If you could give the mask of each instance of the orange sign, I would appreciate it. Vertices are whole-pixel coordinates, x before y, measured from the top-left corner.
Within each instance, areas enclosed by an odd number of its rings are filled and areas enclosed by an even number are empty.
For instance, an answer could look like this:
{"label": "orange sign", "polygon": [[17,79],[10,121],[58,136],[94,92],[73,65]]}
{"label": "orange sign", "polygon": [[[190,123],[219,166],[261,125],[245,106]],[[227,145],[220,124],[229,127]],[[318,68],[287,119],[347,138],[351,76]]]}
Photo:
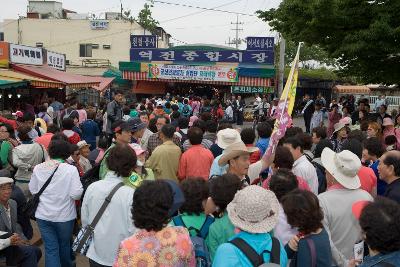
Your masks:
{"label": "orange sign", "polygon": [[8,68],[9,66],[9,43],[5,42],[0,42],[0,68]]}

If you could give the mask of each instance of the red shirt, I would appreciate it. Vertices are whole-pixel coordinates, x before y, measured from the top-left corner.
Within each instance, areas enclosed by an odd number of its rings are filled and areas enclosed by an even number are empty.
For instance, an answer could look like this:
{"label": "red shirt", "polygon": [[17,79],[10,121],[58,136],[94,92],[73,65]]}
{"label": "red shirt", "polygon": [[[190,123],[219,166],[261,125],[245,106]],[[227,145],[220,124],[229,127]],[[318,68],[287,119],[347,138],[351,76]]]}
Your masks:
{"label": "red shirt", "polygon": [[52,133],[47,133],[41,136],[36,138],[35,141],[35,142],[44,146],[47,151],[48,149],[48,147],[50,143],[51,139],[54,134]]}
{"label": "red shirt", "polygon": [[201,177],[207,181],[209,177],[210,169],[214,159],[213,155],[210,150],[205,148],[201,145],[192,145],[187,151],[182,154],[179,165],[178,174],[178,178],[181,180],[191,177]]}
{"label": "red shirt", "polygon": [[372,195],[375,195],[371,192],[377,187],[377,178],[372,168],[371,168],[363,166],[359,169],[358,175],[360,179],[361,186],[360,188],[366,191]]}
{"label": "red shirt", "polygon": [[[250,154],[250,164],[252,164],[258,162],[261,158],[261,154],[260,150],[258,150]],[[252,144],[246,144],[246,147],[254,147],[254,145]]]}

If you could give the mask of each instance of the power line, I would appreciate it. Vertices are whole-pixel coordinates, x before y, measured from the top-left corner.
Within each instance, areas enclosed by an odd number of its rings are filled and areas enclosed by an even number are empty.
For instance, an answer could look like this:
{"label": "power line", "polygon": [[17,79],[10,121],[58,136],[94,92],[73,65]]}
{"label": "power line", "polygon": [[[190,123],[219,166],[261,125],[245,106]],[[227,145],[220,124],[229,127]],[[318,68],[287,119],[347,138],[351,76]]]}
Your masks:
{"label": "power line", "polygon": [[[160,22],[160,23],[164,23],[176,20],[187,17],[203,13],[209,11],[207,10],[201,10],[203,11],[199,11],[191,13],[181,16],[165,20]],[[234,3],[242,1],[243,0],[237,0],[232,2],[231,2],[221,5],[215,7],[212,9],[217,8],[233,4]]]}
{"label": "power line", "polygon": [[[225,10],[217,9],[217,7],[213,8],[208,8],[196,6],[183,4],[169,2],[154,0],[155,3],[158,3],[170,5],[180,6],[192,8],[204,10],[208,11],[212,11],[225,13],[242,15],[247,16],[257,16],[253,14],[244,13],[240,12],[230,11]],[[237,1],[234,1],[230,3],[228,4],[230,4],[241,1],[241,0]]]}

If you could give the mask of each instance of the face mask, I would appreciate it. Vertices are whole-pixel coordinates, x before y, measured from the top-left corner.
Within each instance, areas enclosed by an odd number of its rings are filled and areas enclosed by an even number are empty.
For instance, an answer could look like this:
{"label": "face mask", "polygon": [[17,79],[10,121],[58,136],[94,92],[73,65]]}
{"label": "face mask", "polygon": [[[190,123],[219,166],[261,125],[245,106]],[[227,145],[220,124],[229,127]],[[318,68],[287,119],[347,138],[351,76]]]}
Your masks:
{"label": "face mask", "polygon": [[144,162],[143,162],[139,160],[138,159],[136,165],[140,167],[144,166]]}

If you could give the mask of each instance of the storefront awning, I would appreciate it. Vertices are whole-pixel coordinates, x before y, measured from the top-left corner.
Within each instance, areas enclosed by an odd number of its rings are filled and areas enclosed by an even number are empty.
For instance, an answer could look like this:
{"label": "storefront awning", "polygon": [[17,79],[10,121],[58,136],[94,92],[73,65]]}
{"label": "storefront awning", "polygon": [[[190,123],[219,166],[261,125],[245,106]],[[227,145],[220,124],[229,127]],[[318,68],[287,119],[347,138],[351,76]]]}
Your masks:
{"label": "storefront awning", "polygon": [[229,82],[211,81],[184,80],[166,79],[158,79],[148,78],[148,72],[141,72],[123,71],[123,78],[129,80],[143,81],[172,82],[192,83],[207,84],[224,85],[255,86],[268,87],[272,86],[272,79],[268,78],[249,77],[245,77],[239,76],[239,81],[236,83]]}
{"label": "storefront awning", "polygon": [[0,89],[7,89],[12,88],[25,87],[27,86],[27,82],[25,81],[14,81],[4,80],[0,79]]}
{"label": "storefront awning", "polygon": [[99,86],[93,86],[93,88],[102,93],[103,92],[107,89],[109,89],[110,88],[112,83],[115,78],[113,77],[89,77],[90,79],[94,79],[100,82]]}
{"label": "storefront awning", "polygon": [[333,87],[333,91],[334,93],[345,94],[370,94],[370,88],[364,85],[358,86],[360,85],[337,85]]}
{"label": "storefront awning", "polygon": [[161,95],[165,94],[166,90],[166,84],[162,82],[141,81],[140,81],[138,81],[136,85],[136,86],[133,87],[133,93],[140,94],[161,94]]}
{"label": "storefront awning", "polygon": [[44,79],[29,75],[12,70],[8,69],[1,69],[0,72],[0,79],[5,80],[7,80],[17,82],[29,82],[31,86],[41,88],[59,88],[64,86],[64,84],[60,82]]}
{"label": "storefront awning", "polygon": [[100,81],[94,79],[89,77],[75,74],[68,73],[61,71],[55,69],[48,66],[31,66],[26,65],[12,64],[13,69],[24,73],[30,75],[44,79],[60,82],[71,88],[81,88],[99,86]]}

